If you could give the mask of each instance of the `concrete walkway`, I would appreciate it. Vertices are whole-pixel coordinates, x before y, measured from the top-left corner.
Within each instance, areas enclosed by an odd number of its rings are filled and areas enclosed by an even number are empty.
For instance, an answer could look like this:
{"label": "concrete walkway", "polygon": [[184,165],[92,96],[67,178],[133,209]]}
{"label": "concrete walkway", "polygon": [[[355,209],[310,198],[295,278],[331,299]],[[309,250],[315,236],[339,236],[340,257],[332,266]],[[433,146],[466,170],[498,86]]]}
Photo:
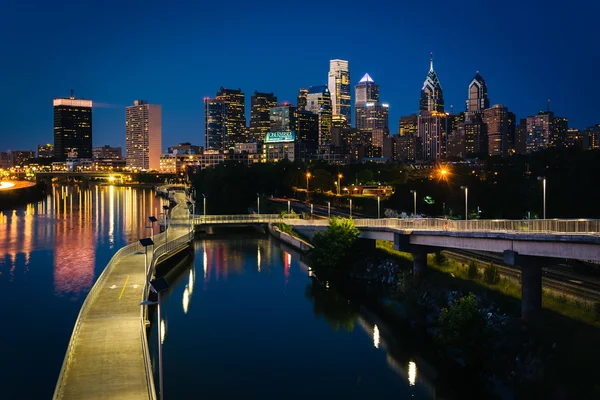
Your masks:
{"label": "concrete walkway", "polygon": [[[141,303],[146,278],[144,258],[144,254],[130,254],[118,261],[111,269],[103,282],[97,282],[98,295],[92,301],[84,314],[80,316],[81,325],[78,335],[70,340],[74,341],[69,363],[63,365],[62,380],[59,384],[55,399],[113,399],[134,400],[149,399],[151,386],[147,380],[142,334],[145,334],[141,324]],[[173,240],[189,232],[189,225],[185,224],[187,220],[187,208],[182,205],[171,210],[174,224],[169,230],[168,240]],[[176,201],[185,203],[185,195],[177,196]],[[148,257],[148,266],[152,262],[149,250]]]}

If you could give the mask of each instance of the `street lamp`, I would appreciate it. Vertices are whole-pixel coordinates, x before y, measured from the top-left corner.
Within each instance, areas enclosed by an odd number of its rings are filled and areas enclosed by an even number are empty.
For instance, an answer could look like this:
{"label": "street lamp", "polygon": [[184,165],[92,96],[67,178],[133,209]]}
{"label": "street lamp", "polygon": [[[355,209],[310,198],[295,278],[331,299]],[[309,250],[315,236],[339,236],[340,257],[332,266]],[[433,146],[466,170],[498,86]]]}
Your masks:
{"label": "street lamp", "polygon": [[287,201],[288,209],[288,214],[292,213],[291,212],[291,205],[290,200]]}
{"label": "street lamp", "polygon": [[141,238],[143,239],[139,239],[139,243],[144,247],[144,251],[145,263],[144,261],[145,269],[145,273],[147,276],[148,272],[148,267],[147,250],[148,246],[154,246],[154,241],[150,238]]}
{"label": "street lamp", "polygon": [[152,239],[154,242],[154,223],[158,221],[158,220],[155,216],[151,216],[149,217],[148,218],[149,222],[151,222],[152,232]]}
{"label": "street lamp", "polygon": [[469,220],[468,219],[468,187],[466,186],[461,186],[460,188],[465,191],[465,221]]}
{"label": "street lamp", "polygon": [[257,214],[259,217],[260,213],[260,196],[258,192],[257,194]]}
{"label": "street lamp", "polygon": [[409,192],[413,194],[414,202],[413,218],[416,218],[417,204],[417,192],[416,190],[412,190]]}
{"label": "street lamp", "polygon": [[167,205],[163,205],[164,216],[165,232],[165,243],[167,242],[168,238],[168,214],[169,206]]}
{"label": "street lamp", "polygon": [[328,203],[328,218],[331,218],[331,212],[330,201],[326,202]]}
{"label": "street lamp", "polygon": [[203,212],[205,218],[206,216],[206,196],[203,192],[202,194],[203,198]]}
{"label": "street lamp", "polygon": [[310,172],[307,172],[306,175],[306,186],[307,194],[308,196],[309,188],[309,180],[312,175]]}
{"label": "street lamp", "polygon": [[313,216],[313,205],[311,202],[310,207],[311,219]]}
{"label": "street lamp", "polygon": [[352,200],[350,197],[349,204],[349,217],[352,218]]}
{"label": "street lamp", "polygon": [[543,189],[543,218],[545,221],[546,217],[546,177],[538,176],[537,179],[538,181],[542,181]]}
{"label": "street lamp", "polygon": [[338,174],[337,190],[337,194],[340,195],[341,182],[340,181],[343,176],[342,174]]}
{"label": "street lamp", "polygon": [[162,400],[164,395],[163,379],[162,356],[162,330],[161,307],[161,293],[169,288],[168,282],[162,277],[149,282],[150,288],[153,292],[157,293],[158,298],[157,302],[148,301],[144,301],[139,304],[144,306],[153,305],[157,305],[158,334],[159,362],[159,399]]}
{"label": "street lamp", "polygon": [[380,197],[378,194],[377,199],[377,205],[378,213],[377,211],[378,219],[380,219]]}

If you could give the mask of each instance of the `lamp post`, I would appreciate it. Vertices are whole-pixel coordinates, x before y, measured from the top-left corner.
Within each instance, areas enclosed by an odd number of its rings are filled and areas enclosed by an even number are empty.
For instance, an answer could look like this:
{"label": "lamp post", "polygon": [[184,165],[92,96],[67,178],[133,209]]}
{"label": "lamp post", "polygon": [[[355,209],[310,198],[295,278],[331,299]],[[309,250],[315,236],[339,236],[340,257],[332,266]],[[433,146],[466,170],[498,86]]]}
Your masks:
{"label": "lamp post", "polygon": [[461,189],[465,191],[465,221],[469,220],[468,219],[468,187],[466,186],[461,186]]}
{"label": "lamp post", "polygon": [[340,181],[343,176],[342,174],[338,174],[337,190],[337,194],[340,195],[341,181]]}
{"label": "lamp post", "polygon": [[413,218],[416,218],[417,204],[417,192],[416,190],[412,190],[409,192],[413,194],[414,201]]}
{"label": "lamp post", "polygon": [[148,274],[148,267],[147,250],[148,246],[154,246],[154,241],[150,238],[141,238],[143,239],[139,239],[139,243],[144,247],[144,261],[145,271],[146,277]]}
{"label": "lamp post", "polygon": [[350,197],[349,204],[349,217],[352,218],[352,200]]}
{"label": "lamp post", "polygon": [[260,196],[258,192],[257,194],[257,214],[259,217],[260,213]]}
{"label": "lamp post", "polygon": [[203,192],[202,194],[203,198],[203,214],[206,220],[206,196]]}
{"label": "lamp post", "polygon": [[152,216],[148,217],[148,219],[151,224],[152,232],[152,239],[154,242],[154,224],[157,220],[158,221],[156,217],[155,216]]}
{"label": "lamp post", "polygon": [[539,176],[537,177],[538,181],[542,181],[543,191],[543,218],[545,221],[546,217],[546,177]]}
{"label": "lamp post", "polygon": [[313,216],[313,205],[311,202],[310,207],[311,219]]}
{"label": "lamp post", "polygon": [[380,219],[380,197],[378,194],[377,199],[377,209],[378,211],[377,210],[378,219]]}
{"label": "lamp post", "polygon": [[309,180],[312,175],[310,172],[307,172],[306,175],[306,185],[307,195],[308,197],[309,187]]}
{"label": "lamp post", "polygon": [[290,200],[287,201],[288,209],[288,214],[292,213],[291,212],[291,205]]}
{"label": "lamp post", "polygon": [[328,218],[331,218],[331,212],[330,201],[326,202],[328,203]]}
{"label": "lamp post", "polygon": [[167,205],[163,205],[164,216],[165,230],[165,243],[167,242],[168,238],[168,212],[169,206]]}
{"label": "lamp post", "polygon": [[169,284],[165,279],[161,277],[149,282],[150,288],[153,292],[157,293],[158,298],[157,302],[148,301],[144,301],[139,304],[143,306],[153,305],[157,305],[158,334],[159,364],[158,368],[159,370],[159,399],[162,400],[164,395],[163,379],[162,346],[162,330],[161,307],[161,293],[169,288]]}

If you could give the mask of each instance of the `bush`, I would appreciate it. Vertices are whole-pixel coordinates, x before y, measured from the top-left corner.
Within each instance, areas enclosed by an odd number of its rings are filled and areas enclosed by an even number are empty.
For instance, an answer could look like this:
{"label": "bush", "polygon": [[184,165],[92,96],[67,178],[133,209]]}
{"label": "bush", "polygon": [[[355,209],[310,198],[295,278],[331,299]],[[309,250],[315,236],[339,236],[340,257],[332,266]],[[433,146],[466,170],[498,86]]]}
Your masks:
{"label": "bush", "polygon": [[445,264],[447,260],[446,256],[440,252],[436,252],[434,258],[435,263],[441,266]]}
{"label": "bush", "polygon": [[479,271],[475,261],[471,261],[468,266],[467,272],[469,279],[477,279],[479,276]]}
{"label": "bush", "polygon": [[480,310],[476,299],[473,293],[469,294],[456,301],[450,307],[441,309],[440,324],[440,329],[437,334],[437,340],[443,344],[450,347],[462,350],[468,358],[475,357],[478,350],[483,346],[486,341],[486,334],[487,322],[484,315]]}
{"label": "bush", "polygon": [[317,231],[312,240],[314,247],[308,254],[312,266],[317,267],[321,267],[332,270],[335,269],[341,269],[344,265],[346,258],[359,235],[359,230],[354,226],[354,222],[350,219],[334,218],[329,219],[329,225],[327,229],[321,233]]}
{"label": "bush", "polygon": [[497,284],[500,280],[500,276],[498,267],[494,264],[492,263],[486,267],[484,271],[484,277],[485,281],[489,284]]}

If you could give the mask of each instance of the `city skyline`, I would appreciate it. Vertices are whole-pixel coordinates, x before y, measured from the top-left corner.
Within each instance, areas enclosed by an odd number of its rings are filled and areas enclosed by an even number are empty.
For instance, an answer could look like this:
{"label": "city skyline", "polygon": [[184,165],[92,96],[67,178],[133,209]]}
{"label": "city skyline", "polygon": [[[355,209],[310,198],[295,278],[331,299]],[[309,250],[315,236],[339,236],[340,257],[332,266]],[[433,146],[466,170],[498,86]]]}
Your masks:
{"label": "city skyline", "polygon": [[[561,15],[565,19],[576,17],[583,21],[567,28],[542,22],[554,12],[531,5],[520,5],[520,14],[535,13],[539,16],[526,27],[515,26],[507,32],[500,23],[525,18],[512,12],[518,3],[508,1],[504,10],[486,14],[486,22],[477,22],[487,33],[466,47],[461,39],[466,28],[457,23],[434,29],[416,41],[405,40],[415,22],[409,20],[423,11],[423,5],[391,6],[404,14],[407,24],[397,29],[389,13],[377,13],[382,40],[378,43],[359,37],[350,39],[343,46],[326,45],[287,57],[284,64],[266,63],[248,48],[242,49],[243,63],[233,63],[233,56],[209,42],[212,23],[207,20],[207,29],[175,27],[172,22],[157,30],[158,42],[142,46],[139,57],[125,56],[126,46],[118,41],[147,22],[137,22],[128,27],[118,17],[112,29],[100,25],[101,17],[111,17],[110,8],[91,5],[65,12],[65,17],[76,21],[62,32],[51,31],[51,21],[42,14],[52,12],[43,4],[30,22],[23,22],[27,9],[15,3],[0,29],[5,37],[26,37],[5,44],[6,52],[14,61],[0,66],[1,75],[13,77],[4,84],[7,95],[2,100],[2,109],[7,111],[0,133],[4,139],[4,149],[34,149],[39,144],[52,142],[52,98],[67,96],[72,87],[76,97],[94,100],[94,125],[93,146],[109,145],[125,147],[125,107],[138,97],[163,106],[163,147],[181,142],[204,143],[204,97],[213,97],[219,87],[240,88],[246,95],[246,121],[250,120],[250,95],[255,91],[273,93],[280,101],[295,104],[299,88],[327,84],[330,59],[348,60],[352,88],[366,72],[384,88],[384,98],[389,105],[390,133],[395,135],[398,118],[418,112],[419,92],[428,69],[429,53],[433,52],[436,72],[443,86],[446,111],[464,111],[468,85],[477,70],[486,79],[490,104],[504,104],[521,119],[546,109],[548,98],[556,114],[569,118],[569,126],[582,129],[600,122],[592,94],[600,90],[596,80],[587,81],[584,89],[576,73],[595,65],[600,55],[588,49],[592,43],[591,12],[580,15],[577,1],[570,3]],[[238,3],[229,16],[237,23],[235,32],[250,32],[250,38],[272,38],[277,44],[281,41],[266,29],[251,31],[251,26],[266,19],[260,15],[260,6],[250,9]],[[97,9],[90,22],[94,29],[89,48],[77,50],[77,46],[66,46],[56,38],[63,33],[72,34],[85,26],[78,19],[87,8]],[[152,55],[151,51],[158,51],[164,60],[151,63],[143,70],[130,67]],[[164,8],[155,5],[144,11],[149,23],[156,22]],[[286,5],[287,9],[298,11],[291,20],[308,18],[308,4],[303,7]],[[455,22],[467,21],[456,12],[462,7],[439,4],[439,10],[447,8]],[[195,5],[188,14],[176,13],[183,20],[193,17],[204,20]],[[58,60],[68,52],[76,56],[72,66],[66,66]],[[365,56],[363,43],[369,43],[377,58]],[[276,60],[286,49],[275,50],[266,60]],[[127,6],[123,11],[122,19],[139,10]],[[38,62],[49,51],[56,52],[57,57]],[[350,18],[354,12],[342,11],[340,16]],[[204,9],[209,17],[215,10],[209,7]],[[333,6],[319,5],[324,13]],[[45,38],[31,35],[47,32]],[[24,52],[25,39],[31,47]]]}

